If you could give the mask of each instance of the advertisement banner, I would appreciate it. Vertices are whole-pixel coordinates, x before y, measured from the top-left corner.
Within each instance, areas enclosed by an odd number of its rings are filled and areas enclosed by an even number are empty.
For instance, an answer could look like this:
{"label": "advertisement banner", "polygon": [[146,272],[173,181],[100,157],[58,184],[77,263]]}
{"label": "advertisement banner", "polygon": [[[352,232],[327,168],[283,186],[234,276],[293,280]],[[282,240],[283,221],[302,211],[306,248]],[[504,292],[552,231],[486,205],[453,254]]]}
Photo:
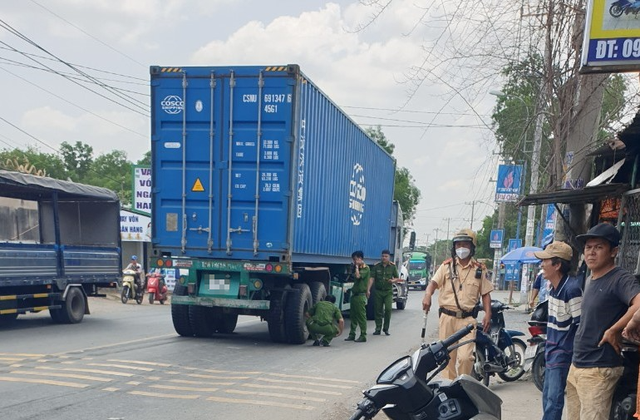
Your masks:
{"label": "advertisement banner", "polygon": [[510,252],[518,248],[521,248],[522,246],[522,239],[509,239],[509,243],[508,247],[507,252]]}
{"label": "advertisement banner", "polygon": [[148,216],[142,215],[126,210],[120,210],[120,220],[121,240],[127,242],[151,242],[151,218]]}
{"label": "advertisement banner", "polygon": [[518,280],[519,268],[519,263],[507,263],[509,264],[505,264],[505,281],[516,281]]}
{"label": "advertisement banner", "polygon": [[555,229],[556,219],[556,210],[554,204],[548,204],[546,210],[546,214],[544,227],[542,235],[541,247],[543,248],[547,245],[553,241]]}
{"label": "advertisement banner", "polygon": [[135,211],[144,213],[150,216],[151,210],[151,171],[150,167],[144,166],[133,166],[133,208]]}
{"label": "advertisement banner", "polygon": [[633,71],[640,71],[640,18],[640,3],[634,0],[588,0],[587,5],[587,11],[581,65],[581,73],[603,73]]}
{"label": "advertisement banner", "polygon": [[492,230],[490,236],[490,248],[502,248],[503,238],[504,234],[504,230],[500,229],[501,230]]}
{"label": "advertisement banner", "polygon": [[523,169],[522,165],[499,165],[496,187],[495,202],[514,202],[519,199],[521,191],[521,181]]}

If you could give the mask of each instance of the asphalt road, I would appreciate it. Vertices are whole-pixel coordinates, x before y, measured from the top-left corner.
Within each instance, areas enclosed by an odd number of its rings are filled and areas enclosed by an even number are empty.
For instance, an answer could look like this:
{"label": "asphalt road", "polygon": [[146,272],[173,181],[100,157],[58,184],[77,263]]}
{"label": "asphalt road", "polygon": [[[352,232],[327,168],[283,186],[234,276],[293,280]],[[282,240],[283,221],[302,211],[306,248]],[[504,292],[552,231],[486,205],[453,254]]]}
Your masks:
{"label": "asphalt road", "polygon": [[[346,342],[339,336],[329,348],[275,344],[270,342],[266,324],[255,317],[240,317],[235,333],[202,339],[180,337],[173,331],[169,305],[123,304],[114,299],[90,299],[91,314],[79,325],[54,325],[46,313],[22,315],[14,326],[0,330],[0,418],[8,420],[116,419],[157,420],[178,418],[199,419],[223,418],[228,419],[331,419],[348,418],[360,397],[361,390],[371,385],[381,370],[397,358],[414,351],[421,342],[420,335],[423,321],[420,303],[422,292],[412,290],[406,310],[393,310],[391,337],[370,335],[367,343]],[[515,420],[541,418],[540,393],[526,376],[513,383],[501,383],[494,379],[490,386],[503,400],[503,418]],[[526,330],[527,315],[517,309],[506,314],[508,328]],[[427,330],[429,342],[437,337],[437,318],[430,313]],[[503,300],[507,294],[499,292],[494,295]],[[373,320],[368,327],[373,331]]]}

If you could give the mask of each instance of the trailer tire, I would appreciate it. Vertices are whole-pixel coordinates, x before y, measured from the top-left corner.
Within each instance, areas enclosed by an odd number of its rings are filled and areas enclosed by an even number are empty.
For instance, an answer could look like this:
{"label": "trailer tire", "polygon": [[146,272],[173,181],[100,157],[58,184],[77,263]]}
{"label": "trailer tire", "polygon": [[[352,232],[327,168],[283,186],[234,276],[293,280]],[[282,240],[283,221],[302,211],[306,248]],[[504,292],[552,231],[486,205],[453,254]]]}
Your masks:
{"label": "trailer tire", "polygon": [[327,295],[327,291],[324,284],[321,282],[310,282],[309,286],[312,298],[312,304],[316,305],[316,303],[325,299]]}
{"label": "trailer tire", "polygon": [[292,291],[288,294],[285,306],[285,327],[287,342],[291,344],[301,344],[305,343],[309,335],[305,320],[305,313],[312,307],[312,301],[311,292],[307,284],[295,284]]}
{"label": "trailer tire", "polygon": [[189,307],[190,306],[184,305],[171,304],[171,312],[173,324],[175,330],[180,336],[189,337],[193,337],[194,333],[193,329],[190,324]]}
{"label": "trailer tire", "polygon": [[215,326],[217,332],[224,334],[231,334],[235,330],[237,323],[238,318],[238,314],[228,314],[221,312],[216,313]]}
{"label": "trailer tire", "polygon": [[[62,309],[50,309],[49,312],[50,312],[50,316],[54,323],[60,324],[64,323],[64,321],[61,314],[62,313]],[[56,303],[60,303],[62,302],[58,302]]]}
{"label": "trailer tire", "polygon": [[86,303],[85,296],[78,287],[71,287],[68,291],[60,313],[62,322],[69,324],[76,324],[82,322],[86,308]]}
{"label": "trailer tire", "polygon": [[214,308],[199,306],[189,306],[189,318],[192,329],[196,337],[211,337],[216,329],[216,322]]}
{"label": "trailer tire", "polygon": [[267,320],[269,333],[272,341],[276,343],[282,343],[286,342],[286,333],[284,323],[284,312],[286,296],[286,292],[271,292],[270,299],[270,308]]}

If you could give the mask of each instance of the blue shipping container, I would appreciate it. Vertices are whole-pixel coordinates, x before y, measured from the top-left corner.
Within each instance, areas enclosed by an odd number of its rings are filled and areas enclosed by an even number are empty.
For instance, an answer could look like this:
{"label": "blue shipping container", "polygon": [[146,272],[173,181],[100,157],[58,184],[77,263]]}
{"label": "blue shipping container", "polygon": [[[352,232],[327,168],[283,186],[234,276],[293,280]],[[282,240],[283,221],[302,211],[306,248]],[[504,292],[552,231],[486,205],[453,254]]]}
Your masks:
{"label": "blue shipping container", "polygon": [[152,230],[154,250],[158,253],[199,258],[287,261],[302,263],[346,263],[354,250],[361,249],[368,258],[377,258],[381,250],[390,247],[395,161],[304,75],[296,65],[282,66],[208,67],[151,67],[152,128]]}

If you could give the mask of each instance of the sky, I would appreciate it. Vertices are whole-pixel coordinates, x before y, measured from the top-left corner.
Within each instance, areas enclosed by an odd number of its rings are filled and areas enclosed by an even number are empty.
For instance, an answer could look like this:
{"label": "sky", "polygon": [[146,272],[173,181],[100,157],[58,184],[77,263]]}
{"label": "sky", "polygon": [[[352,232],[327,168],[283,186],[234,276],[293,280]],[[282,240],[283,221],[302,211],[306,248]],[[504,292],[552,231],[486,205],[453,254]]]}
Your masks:
{"label": "sky", "polygon": [[355,1],[287,0],[7,0],[0,2],[0,86],[4,99],[0,105],[0,149],[35,147],[46,154],[56,151],[62,142],[91,144],[96,155],[122,149],[134,163],[150,149],[149,66],[299,64],[303,72],[363,128],[379,125],[389,141],[393,143],[398,166],[408,168],[423,196],[412,224],[419,245],[452,236],[457,229],[467,227],[480,228],[483,217],[494,212],[493,194],[498,163],[490,116],[496,99],[488,91],[501,89],[499,76],[485,79],[472,95],[459,94],[457,85],[445,77],[452,71],[429,46],[442,41],[444,33],[453,45],[461,37],[470,37],[464,24],[452,27],[441,20],[448,10],[430,7],[431,0],[395,0],[384,10]]}

